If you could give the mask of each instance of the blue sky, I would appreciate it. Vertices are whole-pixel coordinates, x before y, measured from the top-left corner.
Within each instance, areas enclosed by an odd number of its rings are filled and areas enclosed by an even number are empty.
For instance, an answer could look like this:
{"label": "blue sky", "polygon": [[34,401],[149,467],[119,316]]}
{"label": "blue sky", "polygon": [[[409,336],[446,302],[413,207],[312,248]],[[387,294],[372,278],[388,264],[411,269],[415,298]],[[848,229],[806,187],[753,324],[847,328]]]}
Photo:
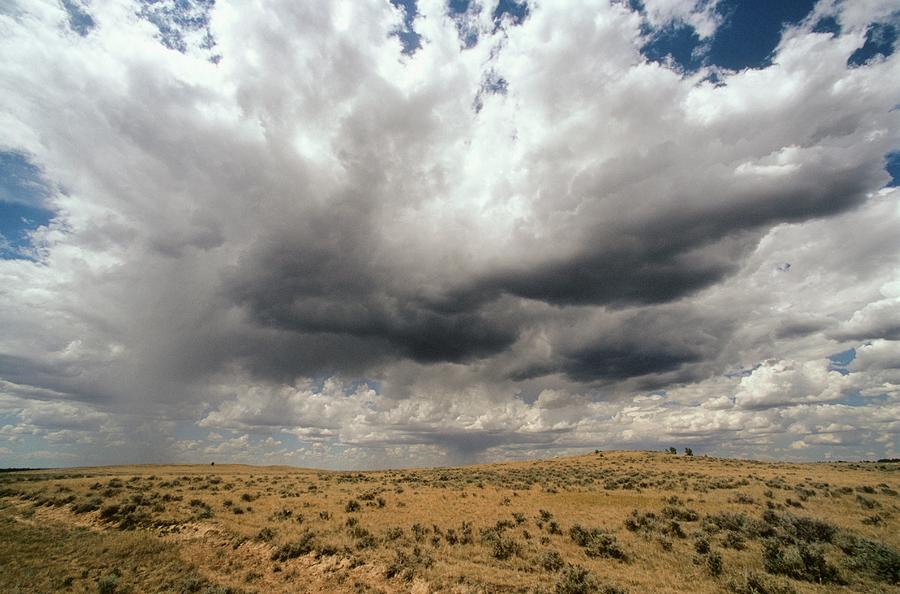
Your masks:
{"label": "blue sky", "polygon": [[[670,56],[677,65],[687,71],[694,71],[703,66],[714,66],[735,70],[764,67],[770,63],[784,28],[797,25],[810,16],[816,3],[812,0],[786,2],[775,0],[762,0],[755,2],[730,1],[717,3],[716,12],[723,21],[713,38],[702,40],[693,28],[683,23],[675,23],[661,30],[651,32],[651,39],[641,50],[649,59],[664,60]],[[858,65],[878,56],[886,57],[893,53],[896,43],[896,27],[890,23],[875,23],[868,29],[865,44],[851,55],[849,64]],[[823,16],[814,23],[814,31],[840,34],[840,26],[832,16]]]}
{"label": "blue sky", "polygon": [[15,152],[0,152],[0,233],[5,241],[0,240],[3,247],[0,258],[15,258],[21,256],[20,250],[30,247],[29,232],[48,223],[52,217],[52,211],[47,208],[47,201],[51,194],[51,189],[42,176],[40,169],[30,162],[25,155]]}
{"label": "blue sky", "polygon": [[208,0],[30,3],[15,0],[0,7],[0,90],[0,467],[127,462],[252,462],[352,468],[456,463],[571,453],[599,448],[693,448],[696,453],[804,460],[897,457],[900,431],[900,142],[898,12],[893,0],[794,2],[718,0],[573,0],[570,4],[505,0],[363,0],[339,4],[270,0],[270,10]]}

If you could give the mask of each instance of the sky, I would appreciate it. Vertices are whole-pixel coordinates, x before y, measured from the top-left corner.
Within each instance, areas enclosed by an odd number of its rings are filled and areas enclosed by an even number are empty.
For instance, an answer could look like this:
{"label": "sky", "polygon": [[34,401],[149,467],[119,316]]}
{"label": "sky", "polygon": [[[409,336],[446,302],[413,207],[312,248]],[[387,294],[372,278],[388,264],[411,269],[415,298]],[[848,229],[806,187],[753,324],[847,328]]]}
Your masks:
{"label": "sky", "polygon": [[360,469],[542,458],[599,449],[692,449],[696,454],[789,460],[872,459],[900,456],[900,59],[896,52],[900,13],[896,0],[450,0],[61,0],[0,0],[0,467],[176,462],[235,462]]}

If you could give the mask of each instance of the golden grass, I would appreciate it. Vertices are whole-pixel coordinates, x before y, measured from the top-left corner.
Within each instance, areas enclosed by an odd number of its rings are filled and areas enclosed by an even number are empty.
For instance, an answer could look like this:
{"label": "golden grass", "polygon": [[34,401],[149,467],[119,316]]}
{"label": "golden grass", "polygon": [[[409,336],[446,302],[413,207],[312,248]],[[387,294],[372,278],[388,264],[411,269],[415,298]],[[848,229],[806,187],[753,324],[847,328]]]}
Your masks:
{"label": "golden grass", "polygon": [[[587,567],[598,585],[633,593],[719,593],[737,589],[748,571],[758,572],[775,593],[779,585],[792,592],[900,592],[890,565],[900,544],[899,464],[786,464],[679,456],[650,452],[604,452],[569,458],[451,468],[389,470],[374,472],[330,472],[286,467],[141,465],[0,474],[0,591],[149,592],[439,592],[567,592],[563,572],[542,567],[549,551],[557,551],[566,565]],[[764,543],[777,541],[789,556],[806,547],[821,552],[825,564],[839,573],[817,584],[823,573],[769,576],[763,560]],[[828,537],[797,534],[790,518],[812,518]],[[696,550],[697,538],[705,539],[722,561],[722,575],[711,575],[709,556]],[[578,524],[606,543],[578,545],[568,531]],[[715,528],[717,514],[733,514],[748,524],[736,530]],[[273,560],[282,546],[298,543],[307,531],[310,540],[287,559]],[[625,522],[633,512],[649,518],[643,528],[630,530]],[[448,542],[462,537],[468,524],[472,542]],[[672,526],[672,508],[687,515]],[[866,556],[874,550],[881,556],[873,565]]]}

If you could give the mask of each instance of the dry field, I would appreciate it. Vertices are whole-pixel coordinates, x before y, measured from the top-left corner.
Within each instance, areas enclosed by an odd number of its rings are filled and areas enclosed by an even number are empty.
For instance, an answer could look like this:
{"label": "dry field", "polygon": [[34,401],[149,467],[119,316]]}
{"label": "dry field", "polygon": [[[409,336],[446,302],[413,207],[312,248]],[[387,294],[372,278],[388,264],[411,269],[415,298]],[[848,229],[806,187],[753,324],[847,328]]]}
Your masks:
{"label": "dry field", "polygon": [[819,592],[900,592],[900,463],[767,463],[645,452],[596,452],[578,457],[465,467],[367,472],[330,472],[283,467],[215,466],[131,466],[0,473],[0,591],[5,592],[333,592],[362,593],[426,592],[669,593],[801,594]]}

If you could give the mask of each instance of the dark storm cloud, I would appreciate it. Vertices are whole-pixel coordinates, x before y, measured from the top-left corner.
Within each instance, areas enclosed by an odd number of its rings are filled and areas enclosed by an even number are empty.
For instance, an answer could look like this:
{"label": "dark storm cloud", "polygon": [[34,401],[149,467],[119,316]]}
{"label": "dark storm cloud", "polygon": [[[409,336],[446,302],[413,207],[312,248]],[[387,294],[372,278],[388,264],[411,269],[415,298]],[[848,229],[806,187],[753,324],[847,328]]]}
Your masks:
{"label": "dark storm cloud", "polygon": [[96,386],[94,375],[86,371],[83,362],[48,361],[44,359],[12,355],[0,354],[0,378],[21,386],[37,389],[39,393],[46,392],[57,396],[64,396],[66,400],[106,404],[114,402],[116,392]]}
{"label": "dark storm cloud", "polygon": [[253,377],[265,381],[289,383],[299,376],[312,376],[342,374],[353,376],[363,375],[373,366],[389,362],[389,348],[375,340],[365,340],[352,336],[336,334],[307,334],[270,327],[258,327],[249,329],[234,339],[238,344],[226,360],[236,363]]}
{"label": "dark storm cloud", "polygon": [[778,326],[775,332],[776,338],[783,339],[799,338],[822,331],[834,324],[827,320],[795,320],[793,321],[786,321]]}
{"label": "dark storm cloud", "polygon": [[[414,442],[435,444],[447,449],[453,454],[460,456],[462,460],[470,459],[472,455],[490,448],[500,446],[510,442],[513,435],[509,430],[483,431],[476,432],[470,431],[443,431],[439,429],[419,432],[412,430],[402,432]],[[567,430],[548,430],[539,434],[529,435],[519,435],[515,441],[524,445],[538,446],[550,444]]]}
{"label": "dark storm cloud", "polygon": [[[590,304],[620,305],[665,303],[711,285],[736,268],[737,262],[691,262],[677,246],[668,251],[661,249],[655,252],[650,244],[655,237],[633,236],[634,246],[630,249],[626,247],[615,247],[595,253],[586,253],[573,258],[538,265],[530,269],[497,274],[479,285],[478,292],[506,293],[559,305]],[[670,229],[672,238],[678,235]]]}
{"label": "dark storm cloud", "polygon": [[644,350],[626,345],[600,345],[569,354],[563,364],[564,372],[577,381],[590,381],[598,379],[615,380],[647,375],[653,373],[660,373],[677,370],[684,364],[699,361],[702,357],[697,353],[668,351],[661,349],[648,349]]}
{"label": "dark storm cloud", "polygon": [[[498,305],[504,294],[559,305],[602,305],[616,307],[667,304],[708,288],[738,270],[769,226],[781,222],[801,221],[836,214],[861,204],[872,187],[873,171],[879,172],[873,163],[839,168],[826,159],[797,174],[789,184],[761,179],[750,189],[723,178],[721,194],[701,200],[675,200],[679,206],[627,226],[613,227],[604,220],[582,222],[575,256],[545,261],[525,250],[523,263],[513,270],[492,271],[479,278],[456,280],[457,286],[433,291],[431,286],[416,286],[415,271],[395,266],[377,231],[371,202],[351,193],[324,210],[312,210],[293,230],[275,233],[257,242],[232,272],[224,288],[228,299],[246,308],[253,320],[265,327],[306,335],[328,335],[341,352],[349,343],[362,358],[353,368],[400,357],[424,363],[469,361],[502,353],[514,343],[521,332],[541,322],[540,317],[518,315],[513,301]],[[511,377],[535,377],[560,372],[577,381],[622,379],[672,371],[704,359],[699,353],[622,343],[586,347],[554,362],[544,362],[513,373]],[[600,202],[592,205],[598,218],[609,210]],[[309,360],[303,347],[297,358]]]}
{"label": "dark storm cloud", "polygon": [[[768,226],[779,222],[800,221],[839,213],[862,203],[879,171],[870,161],[848,168],[825,159],[799,172],[788,185],[779,180],[755,180],[752,189],[723,178],[721,194],[702,200],[675,200],[681,206],[626,227],[612,228],[605,222],[583,222],[576,256],[547,261],[529,255],[517,269],[491,272],[480,278],[457,280],[457,286],[434,293],[429,286],[415,286],[414,271],[394,266],[378,235],[371,202],[351,193],[327,210],[309,212],[294,230],[276,233],[257,242],[230,276],[225,289],[228,299],[247,308],[253,320],[266,327],[309,336],[331,336],[314,340],[335,345],[334,363],[345,359],[337,354],[349,348],[359,355],[352,367],[358,371],[368,365],[398,357],[421,362],[463,362],[498,354],[512,345],[523,330],[541,320],[514,315],[514,308],[496,306],[503,294],[559,305],[608,305],[617,307],[669,303],[711,286],[737,270]],[[546,362],[512,374],[521,378],[561,372],[576,380],[619,379],[677,370],[685,364],[699,362],[699,354],[636,346],[607,345],[585,348],[553,363]],[[328,360],[321,350],[301,347],[295,360]]]}
{"label": "dark storm cloud", "polygon": [[[757,181],[752,188],[723,189],[700,202],[675,198],[665,207],[653,213],[653,218],[625,228],[610,228],[607,223],[589,225],[581,252],[574,257],[496,275],[483,283],[483,287],[556,304],[595,304],[618,305],[663,303],[678,299],[715,283],[738,268],[762,234],[759,230],[773,224],[801,221],[835,214],[863,204],[881,170],[869,161],[851,169],[827,163],[811,168],[793,180],[791,187],[781,188],[779,182]],[[735,182],[722,179],[723,185]]]}
{"label": "dark storm cloud", "polygon": [[66,380],[77,377],[80,370],[75,366],[68,367],[53,363],[33,360],[25,357],[8,354],[0,354],[0,376],[15,383],[21,383],[47,389],[58,389],[62,387],[66,388],[70,387]]}
{"label": "dark storm cloud", "polygon": [[342,238],[329,245],[316,241],[319,235],[314,229],[305,235],[302,244],[286,236],[263,242],[252,251],[228,280],[225,291],[234,302],[247,308],[252,318],[263,326],[306,335],[332,335],[342,351],[349,343],[358,343],[357,351],[366,359],[375,361],[389,357],[407,357],[418,362],[460,362],[497,353],[507,348],[516,340],[517,328],[510,317],[480,304],[440,302],[437,306],[416,293],[417,286],[403,287],[404,272],[392,270],[373,259],[374,250],[360,240],[360,234],[344,233],[338,228],[334,233]]}

